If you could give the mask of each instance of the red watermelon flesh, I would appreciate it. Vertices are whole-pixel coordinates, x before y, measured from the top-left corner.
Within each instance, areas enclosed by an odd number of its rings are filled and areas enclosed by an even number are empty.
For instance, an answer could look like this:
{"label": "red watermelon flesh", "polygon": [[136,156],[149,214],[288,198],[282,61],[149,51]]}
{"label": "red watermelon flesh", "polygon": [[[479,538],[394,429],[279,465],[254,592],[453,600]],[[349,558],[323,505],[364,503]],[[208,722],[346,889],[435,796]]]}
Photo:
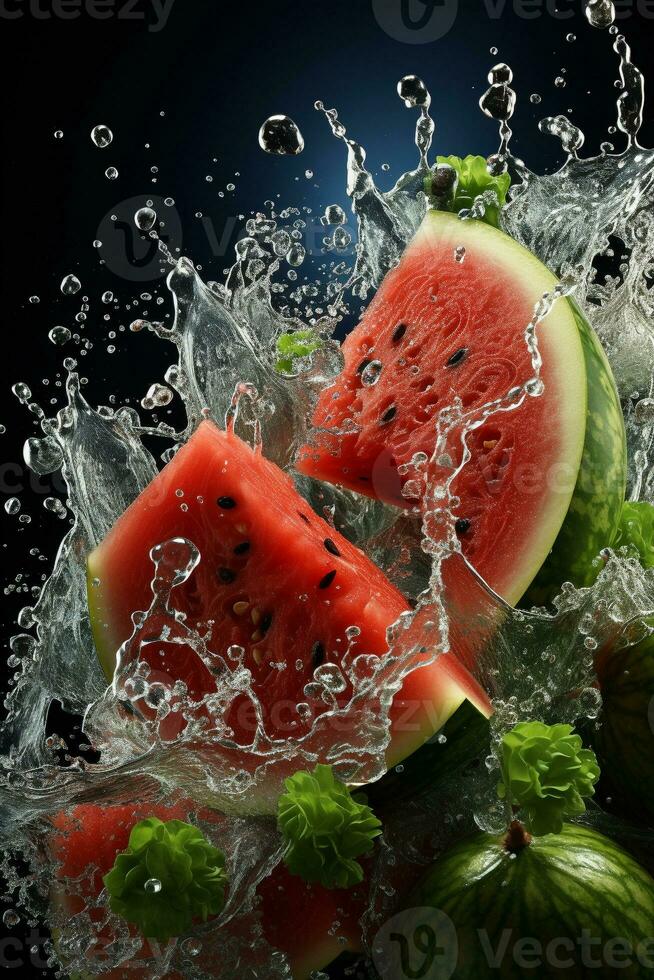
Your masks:
{"label": "red watermelon flesh", "polygon": [[[323,391],[314,416],[315,436],[300,454],[297,468],[310,475],[404,507],[410,504],[401,487],[410,477],[397,471],[417,453],[434,454],[437,413],[459,397],[466,412],[478,409],[534,376],[524,331],[533,318],[535,303],[557,285],[554,276],[533,256],[505,234],[478,220],[463,221],[451,214],[430,212],[399,264],[387,276],[362,319],[343,344],[345,368],[332,386]],[[451,488],[461,502],[456,508],[457,526],[464,554],[492,587],[511,602],[519,599],[547,557],[568,510],[575,486],[585,438],[587,397],[584,355],[573,311],[567,301],[559,301],[538,329],[545,394],[525,401],[518,410],[495,413],[467,436],[471,457]],[[463,459],[459,437],[448,447],[456,465]],[[355,424],[352,432],[342,434],[349,422]]]}
{"label": "red watermelon flesh", "polygon": [[[361,631],[350,652],[380,655],[387,651],[386,630],[409,606],[375,565],[307,506],[286,474],[235,436],[206,421],[119,520],[88,561],[90,609],[98,652],[108,678],[114,673],[116,651],[132,632],[131,612],[149,608],[153,567],[148,552],[159,543],[178,536],[192,540],[203,557],[188,581],[173,591],[172,604],[187,615],[188,624],[204,632],[211,625],[210,649],[224,656],[230,644],[242,646],[263,709],[268,733],[279,738],[302,735],[306,729],[294,706],[307,699],[303,687],[312,680],[314,669],[324,663],[339,663],[350,644],[345,631],[355,625]],[[418,704],[410,725],[405,725],[406,711],[395,731],[389,761],[396,762],[441,727],[466,696],[489,712],[485,696],[453,656],[445,656],[409,676],[401,696]],[[190,649],[155,642],[140,651],[152,668],[149,680],[183,680],[196,700],[215,689],[214,677]],[[228,718],[236,740],[244,746],[252,742],[255,720],[248,700],[234,704]]]}
{"label": "red watermelon flesh", "polygon": [[[354,889],[330,891],[318,885],[310,885],[291,875],[282,863],[258,887],[262,930],[268,944],[287,955],[295,980],[305,980],[311,972],[325,967],[345,951],[356,952],[361,949],[359,920],[365,909],[367,890],[365,884]],[[193,822],[196,809],[191,802],[169,806],[146,804],[103,807],[93,804],[75,806],[70,812],[61,812],[50,819],[54,830],[48,838],[48,854],[56,866],[50,901],[71,917],[89,907],[92,920],[100,925],[105,915],[104,907],[92,908],[102,892],[102,878],[113,866],[117,854],[127,848],[131,829],[140,820],[153,816],[165,821],[175,819]],[[151,976],[150,967],[136,968],[133,962],[101,974],[111,980],[120,980],[123,976],[144,980]],[[111,942],[110,930],[100,928],[95,953],[89,952],[89,974],[99,970],[103,961],[102,941]],[[216,812],[203,809],[197,814],[202,821],[218,828],[225,818]],[[146,960],[153,954],[147,941],[136,958]],[[210,965],[213,976],[219,979],[222,974],[214,959]],[[181,973],[166,973],[167,980],[181,980]],[[301,915],[301,928],[296,927]]]}

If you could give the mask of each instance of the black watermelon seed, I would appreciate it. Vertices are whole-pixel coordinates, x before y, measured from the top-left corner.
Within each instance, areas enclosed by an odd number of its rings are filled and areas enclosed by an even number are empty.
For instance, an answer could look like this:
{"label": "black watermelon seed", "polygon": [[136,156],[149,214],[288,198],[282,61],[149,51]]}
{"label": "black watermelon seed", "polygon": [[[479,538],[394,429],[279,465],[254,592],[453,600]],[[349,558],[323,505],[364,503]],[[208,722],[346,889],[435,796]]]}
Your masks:
{"label": "black watermelon seed", "polygon": [[381,424],[385,424],[388,423],[394,419],[397,413],[397,409],[395,405],[391,405],[382,415],[380,421]]}
{"label": "black watermelon seed", "polygon": [[236,546],[233,550],[235,555],[241,555],[245,554],[249,551],[251,546],[249,541],[243,541]]}
{"label": "black watermelon seed", "polygon": [[273,616],[272,613],[265,613],[261,619],[258,626],[259,630],[264,634],[268,631],[272,623]]}
{"label": "black watermelon seed", "polygon": [[320,589],[325,589],[329,587],[335,579],[336,575],[336,570],[332,570],[325,575],[320,581],[318,587]]}
{"label": "black watermelon seed", "polygon": [[402,323],[397,326],[392,335],[392,342],[396,343],[403,338],[405,334],[407,329],[407,324]]}
{"label": "black watermelon seed", "polygon": [[323,664],[325,659],[325,646],[319,641],[314,644],[311,653],[313,667],[315,668]]}
{"label": "black watermelon seed", "polygon": [[460,348],[450,356],[446,363],[446,367],[451,367],[455,366],[459,364],[464,360],[468,353],[468,348]]}
{"label": "black watermelon seed", "polygon": [[367,476],[361,475],[357,478],[361,481],[365,482],[369,482],[370,478]]}
{"label": "black watermelon seed", "polygon": [[356,373],[360,375],[371,362],[371,358],[366,358],[360,363],[357,369]]}
{"label": "black watermelon seed", "polygon": [[232,497],[226,496],[222,496],[217,499],[217,503],[220,508],[229,510],[236,507],[236,501]]}
{"label": "black watermelon seed", "polygon": [[299,516],[306,524],[310,524],[310,520],[309,519],[306,515],[301,512],[297,511]]}
{"label": "black watermelon seed", "polygon": [[464,518],[460,518],[456,520],[455,527],[456,533],[459,535],[465,534],[469,530],[471,526],[471,520]]}
{"label": "black watermelon seed", "polygon": [[228,568],[220,568],[217,574],[220,581],[226,584],[229,584],[235,581],[236,577],[236,573],[232,570]]}
{"label": "black watermelon seed", "polygon": [[338,548],[332,539],[328,538],[324,540],[324,545],[327,551],[333,555],[338,557],[342,556]]}

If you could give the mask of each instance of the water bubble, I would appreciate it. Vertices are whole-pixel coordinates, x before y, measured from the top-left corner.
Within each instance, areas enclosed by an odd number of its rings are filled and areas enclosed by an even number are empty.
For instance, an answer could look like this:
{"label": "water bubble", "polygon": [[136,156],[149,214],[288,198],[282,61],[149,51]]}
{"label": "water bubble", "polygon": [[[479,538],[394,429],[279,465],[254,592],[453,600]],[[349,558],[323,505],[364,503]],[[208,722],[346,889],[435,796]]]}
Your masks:
{"label": "water bubble", "polygon": [[116,167],[110,165],[105,171],[105,175],[109,180],[113,180],[118,179],[119,173]]}
{"label": "water bubble", "polygon": [[46,510],[56,515],[61,519],[65,518],[67,514],[66,508],[58,498],[52,497],[48,497],[43,501],[43,505]]}
{"label": "water bubble", "polygon": [[81,288],[81,282],[75,275],[69,274],[63,278],[60,287],[62,294],[67,295],[75,295]]}
{"label": "water bubble", "polygon": [[424,83],[418,76],[412,75],[407,75],[398,82],[397,89],[398,94],[408,108],[419,107],[428,107],[430,103],[430,95]]}
{"label": "water bubble", "polygon": [[371,387],[377,384],[381,375],[383,366],[381,361],[377,360],[372,360],[364,369],[361,374],[361,383],[367,387]]}
{"label": "water bubble", "polygon": [[616,13],[612,0],[588,0],[585,11],[588,22],[594,27],[600,29],[605,29],[614,24]]}
{"label": "water bubble", "polygon": [[150,231],[155,225],[157,218],[156,212],[151,207],[144,207],[137,210],[134,216],[135,223],[138,229],[144,232]]}
{"label": "water bubble", "polygon": [[160,880],[156,878],[147,879],[144,885],[144,889],[147,893],[152,894],[158,894],[162,889],[162,884]]}
{"label": "water bubble", "polygon": [[491,85],[496,84],[510,84],[513,80],[513,73],[511,68],[505,63],[500,63],[491,68],[488,74],[488,81]]}
{"label": "water bubble", "polygon": [[2,920],[5,925],[9,927],[13,927],[19,924],[21,920],[19,914],[13,909],[8,909],[4,912]]}
{"label": "water bubble", "polygon": [[496,120],[505,121],[509,120],[512,116],[515,108],[516,96],[515,92],[505,83],[497,83],[492,85],[481,98],[479,103],[481,108],[485,115]]}
{"label": "water bubble", "polygon": [[532,93],[530,96],[530,102],[533,104],[540,104],[542,101],[542,97],[537,93]]}
{"label": "water bubble", "polygon": [[108,304],[112,302],[114,298],[114,295],[112,291],[105,291],[102,295],[102,303]]}
{"label": "water bubble", "polygon": [[61,447],[53,437],[39,438],[31,438],[26,441],[23,450],[23,456],[26,464],[31,470],[39,475],[45,475],[56,471],[63,465],[63,455]]}
{"label": "water bubble", "polygon": [[325,218],[325,223],[331,225],[337,225],[345,223],[346,219],[345,211],[338,205],[331,205],[326,208],[324,216]]}
{"label": "water bubble", "polygon": [[59,129],[54,132],[54,139],[59,140],[63,139],[64,135],[63,131]]}
{"label": "water bubble", "polygon": [[308,169],[305,172],[305,176],[307,179],[311,179],[314,177],[314,173],[312,170]]}
{"label": "water bubble", "polygon": [[152,384],[146,395],[141,402],[142,407],[147,410],[151,410],[158,407],[163,407],[167,405],[172,401],[173,395],[170,389],[165,386],[158,384]]}
{"label": "water bubble", "polygon": [[11,497],[5,502],[4,507],[5,510],[8,515],[15,515],[19,513],[21,509],[21,501],[16,497]]}
{"label": "water bubble", "polygon": [[566,41],[570,43],[571,43],[575,42],[577,38],[575,34],[571,32],[566,35]]}
{"label": "water bubble", "polygon": [[96,125],[91,132],[91,138],[94,144],[99,148],[103,149],[110,145],[113,140],[113,132],[105,125]]}
{"label": "water bubble", "polygon": [[286,260],[288,264],[294,267],[299,267],[303,262],[306,256],[306,252],[303,246],[298,244],[293,244],[286,255]]}
{"label": "water bubble", "polygon": [[556,77],[554,81],[554,85],[558,88],[564,88],[566,85],[566,81],[564,77],[560,75]]}
{"label": "water bubble", "polygon": [[290,117],[283,115],[273,115],[266,120],[261,127],[258,136],[259,145],[266,153],[282,155],[297,155],[303,151],[305,145],[303,137],[297,125]]}
{"label": "water bubble", "polygon": [[40,298],[38,296],[34,295],[29,297],[29,303],[33,305],[35,305],[39,303],[40,302]]}

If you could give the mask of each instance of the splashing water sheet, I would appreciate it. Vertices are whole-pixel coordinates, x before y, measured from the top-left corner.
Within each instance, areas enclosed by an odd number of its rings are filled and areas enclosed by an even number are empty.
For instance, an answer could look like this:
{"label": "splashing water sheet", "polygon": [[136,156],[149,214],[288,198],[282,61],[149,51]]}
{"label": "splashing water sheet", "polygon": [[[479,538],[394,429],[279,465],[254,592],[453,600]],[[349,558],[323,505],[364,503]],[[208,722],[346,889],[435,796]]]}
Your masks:
{"label": "splashing water sheet", "polygon": [[[483,191],[457,216],[464,225],[497,208],[500,227],[560,277],[523,325],[527,370],[500,396],[470,410],[458,397],[442,403],[433,419],[432,451],[405,465],[405,508],[320,482],[295,470],[298,453],[312,438],[313,409],[343,368],[338,327],[367,304],[415,235],[430,205],[425,189],[441,152],[428,87],[414,75],[401,79],[396,93],[416,115],[417,164],[382,193],[366,165],[366,151],[345,126],[345,110],[314,104],[346,154],[346,186],[359,235],[352,253],[343,209],[325,201],[323,255],[314,264],[302,245],[307,216],[300,207],[269,203],[245,221],[233,262],[220,281],[205,282],[191,258],[173,255],[159,237],[161,215],[145,200],[132,218],[141,236],[155,242],[168,273],[161,307],[175,313],[172,327],[151,319],[135,319],[131,331],[149,331],[172,355],[172,366],[143,393],[140,413],[116,397],[110,406],[95,406],[83,395],[78,362],[65,358],[67,404],[53,419],[35,402],[27,383],[16,383],[13,394],[42,429],[25,443],[25,463],[38,476],[62,470],[67,499],[44,502],[65,530],[51,571],[31,606],[23,608],[10,643],[13,678],[7,695],[1,742],[0,809],[6,884],[14,915],[40,918],[50,927],[49,965],[74,975],[292,978],[290,963],[264,932],[259,890],[278,866],[284,849],[273,811],[285,777],[324,762],[350,786],[383,785],[391,733],[391,705],[408,677],[454,649],[474,651],[468,664],[493,705],[489,743],[477,746],[479,765],[434,782],[416,801],[385,811],[383,835],[368,869],[362,923],[364,950],[374,958],[375,935],[401,902],[398,865],[415,869],[438,855],[464,828],[499,833],[506,824],[506,808],[497,798],[500,740],[520,720],[575,724],[592,732],[601,724],[603,706],[596,673],[598,651],[628,651],[647,641],[654,612],[654,572],[643,569],[628,550],[604,548],[594,583],[581,589],[565,582],[549,608],[513,607],[494,593],[462,555],[456,482],[474,456],[475,431],[508,413],[520,413],[545,391],[539,342],[551,311],[571,297],[596,329],[616,378],[628,435],[628,500],[654,502],[650,461],[654,426],[653,369],[654,153],[639,144],[645,84],[622,34],[612,33],[621,82],[616,126],[627,142],[621,153],[607,142],[597,155],[582,156],[584,134],[565,116],[544,118],[540,130],[559,140],[567,159],[557,172],[541,175],[511,153],[511,123],[517,99],[509,66],[492,67],[479,107],[499,125],[499,149],[486,161],[489,178],[510,172],[514,183],[502,208],[493,190]],[[204,560],[198,541],[163,538],[152,551],[151,606],[132,610],[133,633],[115,652],[117,668],[109,685],[97,658],[87,595],[87,557],[205,419],[238,436],[291,476],[301,497],[380,567],[407,599],[407,610],[387,629],[387,654],[373,657],[357,648],[358,622],[347,631],[352,646],[339,663],[316,666],[310,692],[320,709],[288,739],[271,730],[245,652],[188,623],[176,600]],[[230,892],[222,914],[161,947],[138,935],[106,907],[106,892],[89,901],[82,880],[94,874],[93,859],[67,887],[76,904],[57,904],[51,882],[63,874],[47,843],[54,818],[79,806],[163,805],[190,800],[197,824],[227,856]],[[197,701],[180,681],[166,686],[151,680],[141,653],[157,642],[176,645],[209,669],[216,687]],[[292,119],[278,114],[260,126],[260,150],[289,157],[303,153],[305,139]],[[652,853],[652,836],[598,804],[584,820]],[[82,719],[85,751],[76,751],[46,729],[52,704]],[[227,720],[231,704],[245,697],[257,722],[248,745],[234,740]],[[279,337],[300,333],[316,341],[288,372],[277,371]],[[590,0],[586,19],[610,38],[612,4]],[[90,137],[105,159],[115,134],[98,124]],[[155,420],[174,399],[184,410],[179,428]],[[374,388],[384,364],[369,357],[361,383]],[[76,274],[64,275],[61,293],[72,298],[84,288]],[[57,326],[49,336],[56,347],[70,342],[70,330]],[[4,507],[12,520],[20,520],[21,500],[12,497]],[[468,594],[465,617],[452,598],[453,589]],[[464,272],[470,259],[462,245],[453,257]],[[423,507],[415,507],[409,487],[422,486]],[[597,267],[609,259],[615,272],[601,277]],[[338,938],[341,922],[335,913],[330,933]],[[183,720],[170,735],[170,714]],[[294,670],[292,650],[282,670]]]}

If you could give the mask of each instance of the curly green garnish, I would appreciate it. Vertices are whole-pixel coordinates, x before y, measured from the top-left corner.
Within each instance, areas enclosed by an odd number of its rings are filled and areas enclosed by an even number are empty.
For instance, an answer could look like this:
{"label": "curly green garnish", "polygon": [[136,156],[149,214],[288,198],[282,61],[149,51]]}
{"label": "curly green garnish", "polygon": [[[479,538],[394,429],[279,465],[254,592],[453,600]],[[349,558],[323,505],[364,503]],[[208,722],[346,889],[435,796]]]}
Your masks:
{"label": "curly green garnish", "polygon": [[109,898],[111,911],[138,927],[143,936],[165,942],[188,931],[194,920],[206,921],[209,916],[218,915],[224,907],[227,878],[224,854],[208,842],[197,827],[178,820],[164,822],[152,816],[139,822],[131,830],[128,848],[117,855],[113,868],[103,879]]}
{"label": "curly green garnish", "polygon": [[[478,197],[488,191],[494,191],[498,203],[486,205],[483,220],[495,227],[499,227],[499,210],[506,202],[507,194],[511,184],[511,179],[508,172],[493,177],[488,171],[486,159],[481,156],[469,155],[462,159],[456,156],[437,156],[438,165],[447,165],[455,171],[457,179],[453,194],[447,202],[447,209],[456,213],[472,207]],[[431,192],[428,188],[427,194],[431,197]]]}
{"label": "curly green garnish", "polygon": [[646,502],[626,502],[623,507],[619,527],[613,543],[614,550],[625,547],[632,556],[639,559],[642,566],[646,569],[654,568],[654,506]]}
{"label": "curly green garnish", "polygon": [[366,803],[353,797],[347,787],[335,778],[331,767],[318,764],[313,772],[299,771],[285,781],[286,793],[280,797],[278,808],[278,827],[286,841],[284,861],[291,872],[309,882],[319,883],[328,889],[347,888],[363,881],[363,869],[356,859],[372,850],[374,840],[381,832],[381,823]]}
{"label": "curly green garnish", "polygon": [[581,815],[586,810],[584,798],[592,797],[600,772],[595,755],[591,750],[582,748],[582,741],[570,725],[560,724],[549,726],[539,722],[524,722],[518,724],[504,736],[501,745],[501,759],[502,779],[498,786],[498,796],[524,812],[523,820],[528,830],[537,836],[561,832],[564,819]]}
{"label": "curly green garnish", "polygon": [[276,344],[278,356],[276,364],[276,369],[279,373],[292,374],[296,372],[296,361],[309,356],[321,346],[320,340],[312,330],[300,330],[293,333],[284,334],[279,337]]}

